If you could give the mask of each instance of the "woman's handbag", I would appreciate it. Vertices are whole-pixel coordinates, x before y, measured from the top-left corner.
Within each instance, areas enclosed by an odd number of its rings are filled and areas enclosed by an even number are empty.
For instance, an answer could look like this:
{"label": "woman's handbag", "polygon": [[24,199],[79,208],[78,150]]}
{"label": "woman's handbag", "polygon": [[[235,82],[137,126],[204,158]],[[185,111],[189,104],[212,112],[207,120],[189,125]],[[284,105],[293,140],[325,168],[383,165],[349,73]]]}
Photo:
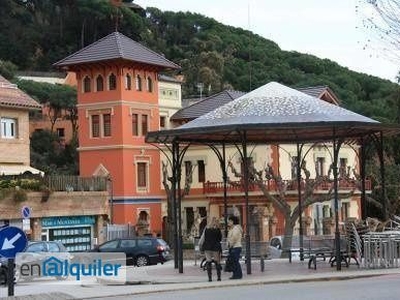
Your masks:
{"label": "woman's handbag", "polygon": [[204,229],[202,234],[199,240],[198,244],[200,252],[204,253],[202,252],[204,252],[204,248],[205,234],[205,229]]}
{"label": "woman's handbag", "polygon": [[224,272],[233,272],[233,268],[234,264],[233,257],[232,258],[230,251],[228,255],[229,256],[227,256],[224,268]]}

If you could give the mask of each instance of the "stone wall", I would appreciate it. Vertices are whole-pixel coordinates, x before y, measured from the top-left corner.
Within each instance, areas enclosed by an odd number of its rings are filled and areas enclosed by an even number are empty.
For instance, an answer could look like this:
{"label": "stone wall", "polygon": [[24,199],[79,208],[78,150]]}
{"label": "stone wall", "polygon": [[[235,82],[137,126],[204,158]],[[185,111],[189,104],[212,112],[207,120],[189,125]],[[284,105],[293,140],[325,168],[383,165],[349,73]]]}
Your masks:
{"label": "stone wall", "polygon": [[0,209],[1,219],[20,219],[22,207],[27,206],[31,208],[31,217],[36,218],[56,216],[89,215],[106,215],[109,213],[108,200],[108,192],[104,191],[97,191],[93,192],[56,192],[50,193],[49,197],[45,202],[43,199],[43,192],[29,192],[27,201],[14,201],[11,196],[4,199],[0,199]]}

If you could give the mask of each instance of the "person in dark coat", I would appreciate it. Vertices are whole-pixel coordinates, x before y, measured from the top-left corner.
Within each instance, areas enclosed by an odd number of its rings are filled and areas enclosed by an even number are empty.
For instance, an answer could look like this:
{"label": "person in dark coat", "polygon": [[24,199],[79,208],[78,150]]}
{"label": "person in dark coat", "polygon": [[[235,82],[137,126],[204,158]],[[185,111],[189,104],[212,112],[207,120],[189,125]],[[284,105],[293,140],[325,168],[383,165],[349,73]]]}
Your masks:
{"label": "person in dark coat", "polygon": [[222,268],[220,263],[222,250],[221,245],[222,236],[218,221],[214,216],[204,230],[200,240],[201,247],[205,254],[206,260],[206,267],[209,281],[212,281],[212,262],[214,262],[216,267],[217,276],[217,280],[221,282],[221,272]]}

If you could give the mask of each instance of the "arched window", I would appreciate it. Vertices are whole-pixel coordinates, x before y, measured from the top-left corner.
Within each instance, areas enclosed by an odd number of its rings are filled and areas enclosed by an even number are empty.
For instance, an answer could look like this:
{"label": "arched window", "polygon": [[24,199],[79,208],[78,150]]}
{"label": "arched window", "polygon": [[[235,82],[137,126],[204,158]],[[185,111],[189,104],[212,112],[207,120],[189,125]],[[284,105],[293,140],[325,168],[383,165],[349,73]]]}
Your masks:
{"label": "arched window", "polygon": [[96,90],[98,91],[102,91],[104,90],[103,77],[100,75],[98,75],[96,79]]}
{"label": "arched window", "polygon": [[130,74],[127,74],[125,80],[126,78],[125,82],[127,91],[128,90],[131,90],[132,80]]}
{"label": "arched window", "polygon": [[153,90],[153,85],[151,77],[148,77],[147,80],[147,90],[148,92],[152,92]]}
{"label": "arched window", "polygon": [[111,73],[109,77],[109,90],[116,90],[117,81],[116,80],[116,75],[115,77],[114,73]]}
{"label": "arched window", "polygon": [[138,75],[136,77],[136,89],[137,91],[141,91],[142,89],[141,77]]}
{"label": "arched window", "polygon": [[83,92],[86,93],[91,92],[91,80],[89,76],[85,76],[83,80]]}

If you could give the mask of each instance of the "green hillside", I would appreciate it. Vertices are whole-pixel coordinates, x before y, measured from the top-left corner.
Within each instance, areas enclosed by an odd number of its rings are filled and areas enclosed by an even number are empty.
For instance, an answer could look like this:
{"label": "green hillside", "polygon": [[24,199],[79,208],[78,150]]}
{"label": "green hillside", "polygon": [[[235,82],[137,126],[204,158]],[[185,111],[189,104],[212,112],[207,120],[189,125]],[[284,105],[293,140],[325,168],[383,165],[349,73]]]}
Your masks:
{"label": "green hillside", "polygon": [[[352,71],[330,60],[295,52],[282,51],[276,43],[246,30],[222,24],[213,19],[195,13],[185,13],[163,12],[156,8],[149,8],[145,11],[127,6],[131,1],[122,1],[126,4],[118,8],[112,6],[109,0],[0,0],[0,73],[7,78],[12,79],[14,71],[54,71],[52,64],[70,54],[116,30],[156,51],[182,67],[181,72],[185,79],[183,87],[183,97],[193,97],[199,95],[198,84],[203,84],[203,96],[215,93],[227,88],[243,91],[249,91],[271,81],[276,81],[292,87],[327,85],[336,93],[344,107],[383,122],[400,123],[400,89],[398,85],[387,80]],[[32,162],[42,169],[46,166],[57,166],[54,172],[58,172],[64,168],[66,173],[77,172],[77,156],[74,142],[70,143],[70,151],[64,155],[63,160],[48,159],[57,150],[40,148],[45,138],[54,138],[45,136],[36,138],[32,136],[33,157]],[[399,139],[391,138],[387,144],[386,169],[387,177],[390,182],[388,193],[393,211],[398,210],[400,189],[398,184],[400,156]],[[54,93],[58,94],[56,101],[66,101],[69,109],[74,110],[73,91],[60,91],[52,87],[36,85],[28,82],[19,82],[19,86],[41,102],[53,100]],[[368,174],[379,185],[379,171],[376,167],[378,161],[371,159]],[[67,166],[67,161],[72,162],[72,166]],[[42,153],[49,153],[47,159]]]}
{"label": "green hillside", "polygon": [[201,82],[204,86],[203,95],[211,94],[226,88],[247,91],[258,87],[270,81],[276,81],[292,87],[319,85],[329,85],[342,101],[342,105],[367,116],[382,120],[394,121],[399,119],[399,106],[394,97],[397,91],[397,85],[389,81],[351,71],[330,60],[295,52],[282,51],[276,43],[243,29],[224,25],[212,19],[198,14],[186,13],[163,12],[155,8],[150,8],[146,11],[135,11],[123,6],[118,9],[110,5],[108,0],[40,0],[2,0],[0,4],[0,59],[14,63],[20,71],[53,71],[52,64],[58,60],[110,33],[117,27],[120,32],[144,44],[182,66],[182,73],[186,80],[183,89],[184,98],[199,94],[197,86]]}

